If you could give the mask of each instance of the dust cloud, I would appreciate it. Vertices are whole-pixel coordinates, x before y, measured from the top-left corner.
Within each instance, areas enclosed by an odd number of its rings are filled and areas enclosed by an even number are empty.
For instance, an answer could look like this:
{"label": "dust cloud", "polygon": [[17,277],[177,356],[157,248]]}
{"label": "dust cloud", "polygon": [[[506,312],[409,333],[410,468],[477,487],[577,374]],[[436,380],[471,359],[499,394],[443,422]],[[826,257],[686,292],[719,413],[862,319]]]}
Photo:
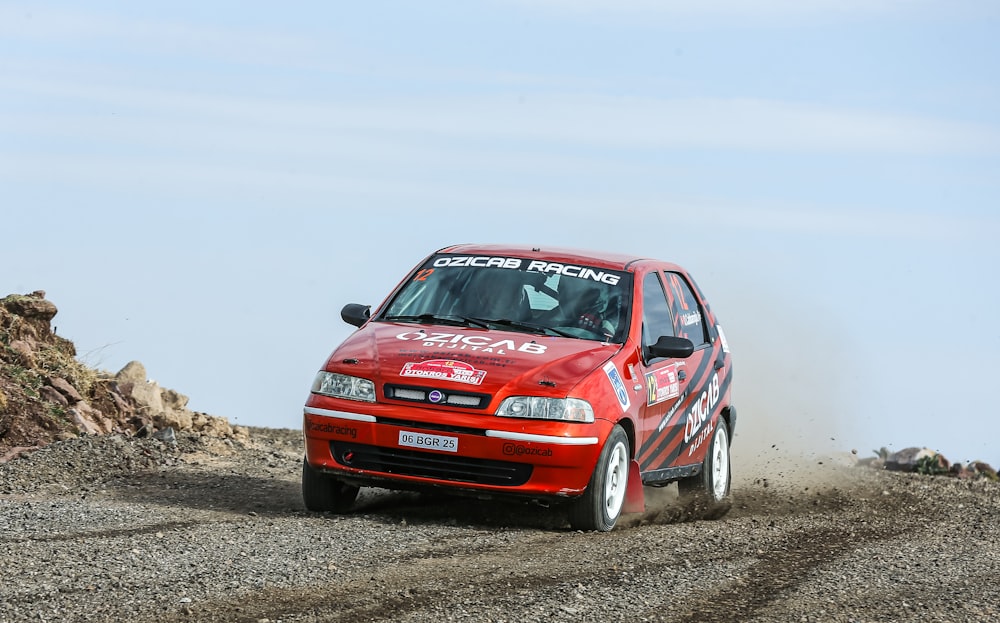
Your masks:
{"label": "dust cloud", "polygon": [[860,422],[852,411],[849,386],[858,364],[851,356],[850,339],[822,308],[809,305],[807,301],[789,302],[791,296],[762,291],[759,286],[733,285],[725,294],[722,321],[734,360],[733,401],[738,415],[732,442],[732,460],[734,488],[767,478],[772,483],[787,481],[791,484],[824,479],[832,469],[850,462],[853,439],[859,438]]}
{"label": "dust cloud", "polygon": [[[737,420],[731,445],[733,513],[748,512],[772,513],[813,512],[818,499],[833,499],[850,491],[857,482],[852,441],[862,437],[863,422],[852,412],[850,391],[851,375],[860,372],[850,354],[850,340],[822,308],[786,302],[789,297],[762,290],[759,284],[732,283],[707,293],[719,315],[733,356],[733,403],[737,409]],[[623,518],[623,525],[664,524],[704,519],[704,514],[678,495],[677,484],[661,488],[645,487],[646,512]]]}

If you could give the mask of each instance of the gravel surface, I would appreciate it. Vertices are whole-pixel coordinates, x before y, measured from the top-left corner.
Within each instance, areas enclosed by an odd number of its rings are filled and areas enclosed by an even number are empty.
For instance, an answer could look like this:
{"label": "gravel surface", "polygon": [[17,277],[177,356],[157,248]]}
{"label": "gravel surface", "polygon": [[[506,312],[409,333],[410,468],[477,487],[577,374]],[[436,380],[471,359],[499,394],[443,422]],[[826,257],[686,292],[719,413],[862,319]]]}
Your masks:
{"label": "gravel surface", "polygon": [[252,441],[245,444],[213,438],[179,435],[176,444],[124,437],[86,438],[61,442],[0,466],[0,621],[215,621],[284,622],[610,621],[1000,621],[1000,548],[996,512],[1000,505],[1000,485],[827,465],[804,459],[735,460],[734,508],[723,520],[700,521],[677,504],[673,487],[650,491],[646,514],[628,516],[609,534],[570,531],[559,508],[364,490],[357,511],[347,517],[306,513],[300,500],[301,438],[297,430],[251,429]]}

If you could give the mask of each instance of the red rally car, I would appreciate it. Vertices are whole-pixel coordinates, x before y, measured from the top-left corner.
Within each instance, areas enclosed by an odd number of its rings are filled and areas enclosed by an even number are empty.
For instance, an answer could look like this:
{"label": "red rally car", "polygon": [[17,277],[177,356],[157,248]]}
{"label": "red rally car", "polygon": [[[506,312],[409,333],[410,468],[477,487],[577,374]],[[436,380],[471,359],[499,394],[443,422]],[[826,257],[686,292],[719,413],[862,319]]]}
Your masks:
{"label": "red rally car", "polygon": [[419,263],[372,314],[367,306],[349,303],[342,311],[343,320],[360,328],[336,348],[314,380],[304,411],[305,454],[301,484],[305,506],[312,511],[348,512],[362,486],[417,490],[436,488],[484,497],[510,495],[566,503],[570,524],[576,529],[610,531],[622,513],[643,511],[643,487],[679,483],[681,493],[698,499],[718,517],[728,509],[730,488],[730,442],[737,416],[731,399],[732,361],[723,330],[692,277],[678,265],[642,257],[567,249],[490,245],[459,245],[442,249]]}

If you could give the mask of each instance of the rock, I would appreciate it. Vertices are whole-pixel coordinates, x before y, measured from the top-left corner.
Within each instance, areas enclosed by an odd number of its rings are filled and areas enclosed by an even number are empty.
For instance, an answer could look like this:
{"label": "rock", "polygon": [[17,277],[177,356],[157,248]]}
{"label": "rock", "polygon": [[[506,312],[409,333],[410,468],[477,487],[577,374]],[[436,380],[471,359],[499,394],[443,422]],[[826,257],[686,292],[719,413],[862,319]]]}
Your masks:
{"label": "rock", "polygon": [[64,395],[54,388],[50,386],[44,386],[39,389],[39,393],[43,400],[61,405],[62,406],[69,406],[69,401]]}
{"label": "rock", "polygon": [[203,413],[194,413],[193,423],[195,430],[212,436],[221,437],[229,437],[233,436],[233,430],[228,421],[222,418],[213,417]]}
{"label": "rock", "polygon": [[993,481],[1000,480],[997,472],[993,467],[986,463],[981,461],[974,461],[969,464],[969,468],[975,472],[977,476],[983,477]]}
{"label": "rock", "polygon": [[122,392],[136,403],[138,412],[156,418],[164,413],[164,406],[161,395],[161,390],[156,382],[148,380],[144,366],[139,361],[131,361],[117,373],[115,379]]}
{"label": "rock", "polygon": [[232,435],[235,440],[242,442],[248,442],[250,439],[250,430],[244,426],[234,425],[232,428]]}
{"label": "rock", "polygon": [[5,451],[4,453],[0,454],[0,464],[19,458],[24,455],[40,448],[40,446],[37,445],[33,446],[16,446]]}
{"label": "rock", "polygon": [[143,365],[137,361],[132,361],[120,370],[115,377],[118,388],[136,404],[136,415],[150,418],[156,429],[174,428],[176,430],[188,430],[192,428],[194,414],[186,408],[189,398],[174,390],[162,388],[154,381],[147,380],[146,371]]}
{"label": "rock", "polygon": [[932,473],[943,473],[948,471],[949,465],[948,460],[938,453],[927,448],[910,447],[889,455],[885,460],[885,469],[893,471]]}
{"label": "rock", "polygon": [[952,465],[949,471],[950,475],[963,480],[971,480],[984,479],[994,481],[999,480],[996,470],[986,463],[981,461],[973,461],[966,465],[958,463]]}
{"label": "rock", "polygon": [[960,479],[967,479],[974,478],[975,474],[960,463],[954,463],[949,470],[950,475]]}
{"label": "rock", "polygon": [[157,429],[161,429],[171,427],[180,430],[191,430],[193,422],[192,412],[184,410],[182,411],[172,410],[170,411],[163,411],[152,416],[155,425]]}
{"label": "rock", "polygon": [[33,350],[31,346],[27,341],[21,340],[12,340],[9,345],[10,349],[15,352],[21,366],[28,368],[34,368],[36,364]]}
{"label": "rock", "polygon": [[885,457],[884,464],[885,469],[892,471],[915,471],[917,457],[922,453],[923,449],[915,447],[910,447],[891,454]]}
{"label": "rock", "polygon": [[83,400],[83,397],[69,382],[62,378],[58,377],[52,377],[48,379],[50,385],[61,393],[68,400],[70,404],[75,404]]}
{"label": "rock", "polygon": [[94,410],[84,403],[81,403],[72,408],[68,412],[73,422],[77,427],[81,433],[89,435],[100,435],[108,431],[102,430],[101,424],[95,420],[93,416]]}
{"label": "rock", "polygon": [[5,307],[12,313],[25,318],[48,322],[56,315],[58,310],[52,302],[42,298],[38,298],[33,295],[42,291],[38,291],[32,295],[22,296],[12,296],[5,298]]}
{"label": "rock", "polygon": [[152,436],[153,438],[169,444],[176,444],[176,433],[172,427],[167,427],[163,429],[155,432]]}
{"label": "rock", "polygon": [[174,390],[168,389],[161,389],[161,399],[165,410],[173,410],[177,411],[186,410],[186,406],[189,401],[188,397]]}
{"label": "rock", "polygon": [[141,362],[133,360],[125,365],[115,376],[116,383],[124,390],[125,385],[145,384],[148,380],[146,370]]}
{"label": "rock", "polygon": [[151,416],[138,414],[133,414],[127,421],[129,425],[138,437],[147,437],[151,435],[155,429],[155,425]]}
{"label": "rock", "polygon": [[103,435],[118,431],[120,432],[120,428],[116,423],[114,419],[108,417],[101,411],[91,406],[88,402],[84,400],[73,406],[81,419],[87,423],[87,430],[96,429],[99,433],[93,433]]}
{"label": "rock", "polygon": [[125,418],[134,415],[134,409],[131,404],[127,402],[125,398],[121,393],[116,383],[113,382],[108,385],[108,393],[115,407],[115,410]]}

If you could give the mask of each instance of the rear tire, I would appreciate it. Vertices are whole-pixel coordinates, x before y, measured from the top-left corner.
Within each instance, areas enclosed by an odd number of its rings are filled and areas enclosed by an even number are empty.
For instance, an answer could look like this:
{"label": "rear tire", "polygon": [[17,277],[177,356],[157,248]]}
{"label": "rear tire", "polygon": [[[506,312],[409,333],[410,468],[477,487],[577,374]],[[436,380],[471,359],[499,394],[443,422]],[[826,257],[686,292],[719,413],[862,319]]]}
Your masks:
{"label": "rear tire", "polygon": [[305,506],[308,510],[318,512],[331,512],[339,514],[348,512],[351,508],[359,493],[359,487],[348,485],[311,467],[304,457],[302,472],[302,495]]}
{"label": "rear tire", "polygon": [[589,483],[583,495],[572,502],[569,511],[569,522],[574,529],[590,531],[609,531],[614,528],[623,507],[626,493],[631,456],[628,438],[621,426],[614,426],[600,455]]}
{"label": "rear tire", "polygon": [[701,473],[695,476],[678,481],[679,492],[682,498],[693,506],[698,516],[707,519],[717,519],[723,517],[730,510],[732,503],[730,496],[731,478],[731,466],[728,428],[724,419],[720,417],[704,460]]}

